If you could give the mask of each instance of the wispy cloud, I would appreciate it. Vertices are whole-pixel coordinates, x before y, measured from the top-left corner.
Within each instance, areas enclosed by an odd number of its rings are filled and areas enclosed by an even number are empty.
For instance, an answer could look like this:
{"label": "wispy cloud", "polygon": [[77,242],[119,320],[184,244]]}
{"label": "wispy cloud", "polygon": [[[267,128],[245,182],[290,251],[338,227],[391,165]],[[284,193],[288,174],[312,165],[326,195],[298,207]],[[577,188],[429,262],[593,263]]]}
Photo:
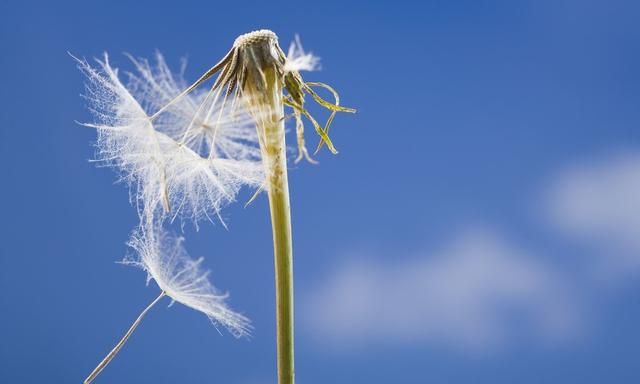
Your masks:
{"label": "wispy cloud", "polygon": [[561,277],[537,258],[510,244],[495,233],[476,228],[458,237],[439,252],[419,252],[413,257],[403,260],[364,255],[348,262],[304,300],[303,315],[308,329],[322,341],[343,347],[381,343],[417,343],[428,342],[456,348],[474,349],[498,346],[510,338],[525,334],[533,338],[554,339],[570,337],[578,328],[579,322],[572,294]]}
{"label": "wispy cloud", "polygon": [[[498,232],[477,228],[456,236],[437,252],[429,249],[409,255],[389,255],[363,252],[357,253],[311,289],[302,302],[303,325],[322,343],[343,349],[380,343],[404,345],[418,343],[468,350],[484,350],[520,339],[558,341],[581,335],[592,318],[586,315],[598,307],[594,296],[607,297],[601,282],[635,281],[640,275],[640,152],[610,155],[565,168],[556,173],[538,190],[545,222],[555,243],[565,244],[573,257],[563,259],[575,263],[569,272],[559,259],[548,258],[529,247],[525,249]],[[549,249],[549,239],[538,238],[537,249]]]}
{"label": "wispy cloud", "polygon": [[546,191],[547,214],[553,226],[563,235],[589,248],[587,254],[591,256],[592,270],[599,271],[600,275],[618,278],[623,274],[637,274],[640,270],[640,153],[625,153],[611,156],[567,168],[555,177]]}

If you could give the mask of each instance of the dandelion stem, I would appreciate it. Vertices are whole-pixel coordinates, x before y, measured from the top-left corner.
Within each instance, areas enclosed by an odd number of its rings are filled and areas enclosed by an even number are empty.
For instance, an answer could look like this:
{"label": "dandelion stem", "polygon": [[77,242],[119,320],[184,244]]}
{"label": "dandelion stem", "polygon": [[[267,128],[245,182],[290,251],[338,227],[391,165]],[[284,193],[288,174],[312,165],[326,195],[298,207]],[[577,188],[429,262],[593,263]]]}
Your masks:
{"label": "dandelion stem", "polygon": [[138,326],[144,317],[151,308],[165,296],[165,292],[163,290],[158,297],[142,311],[138,317],[131,326],[122,338],[103,360],[98,365],[84,381],[84,384],[90,384],[102,371],[109,364],[124,345]]}
{"label": "dandelion stem", "polygon": [[278,114],[265,126],[266,150],[269,156],[268,191],[273,233],[275,277],[276,305],[278,377],[279,384],[294,384],[294,357],[293,270],[292,236],[286,154],[283,105],[281,99],[282,91],[279,85],[279,81],[269,81],[271,77],[275,75],[275,71],[270,70],[265,73],[268,79],[267,84],[272,85],[279,89],[267,93],[273,94],[274,111]]}
{"label": "dandelion stem", "polygon": [[278,369],[279,384],[294,384],[294,334],[293,297],[292,242],[289,197],[286,168],[284,166],[279,177],[272,177],[269,198],[273,232],[274,250],[276,301]]}
{"label": "dandelion stem", "polygon": [[[277,349],[278,384],[294,384],[294,335],[293,296],[293,264],[290,208],[287,169],[284,121],[284,106],[282,98],[283,86],[282,76],[275,67],[266,65],[259,70],[260,76],[247,81],[244,89],[250,96],[250,102],[259,112],[256,117],[266,175],[273,234],[276,302]],[[260,52],[258,48],[251,46],[246,48],[250,53],[254,48]]]}

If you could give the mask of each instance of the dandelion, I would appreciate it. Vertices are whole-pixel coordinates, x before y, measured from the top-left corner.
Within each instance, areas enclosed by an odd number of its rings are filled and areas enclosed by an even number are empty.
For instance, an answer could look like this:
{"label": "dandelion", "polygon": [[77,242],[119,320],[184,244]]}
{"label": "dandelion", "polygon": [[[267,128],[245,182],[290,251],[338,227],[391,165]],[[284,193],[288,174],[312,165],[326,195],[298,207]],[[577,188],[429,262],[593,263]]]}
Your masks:
{"label": "dandelion", "polygon": [[[137,251],[137,257],[126,261],[145,270],[161,289],[161,295],[144,310],[123,338],[89,377],[85,383],[92,381],[122,347],[149,309],[165,296],[204,313],[215,323],[222,325],[238,336],[246,334],[249,328],[247,319],[226,308],[223,296],[209,283],[207,273],[200,271],[200,261],[189,258],[182,246],[182,239],[166,233],[162,225],[165,219],[190,218],[197,224],[200,219],[220,215],[220,208],[234,200],[243,185],[256,189],[253,199],[264,189],[268,194],[273,231],[276,296],[277,342],[279,384],[294,384],[294,370],[292,241],[285,136],[286,106],[295,120],[298,154],[295,161],[306,160],[315,163],[306,147],[303,118],[308,120],[320,138],[316,153],[325,145],[333,154],[338,152],[329,137],[329,129],[337,113],[356,111],[340,105],[339,93],[325,83],[304,82],[300,72],[319,69],[319,58],[303,50],[299,37],[290,45],[287,56],[280,47],[277,36],[269,30],[260,30],[238,36],[228,54],[188,87],[181,73],[173,75],[159,52],[154,66],[146,60],[130,57],[137,72],[128,74],[126,87],[106,56],[95,69],[79,59],[79,66],[89,79],[87,96],[99,123],[85,124],[98,130],[97,161],[120,170],[123,180],[131,186],[132,200],[137,203],[141,224],[129,243]],[[330,112],[325,124],[320,124],[304,106],[307,95]],[[327,101],[315,91],[320,88],[330,92],[333,102]],[[210,89],[201,90],[200,85],[217,74]]]}
{"label": "dandelion", "polygon": [[[264,169],[272,222],[276,291],[278,378],[280,384],[294,384],[294,348],[292,240],[284,122],[285,118],[284,106],[290,107],[295,115],[297,139],[299,152],[297,161],[306,158],[311,161],[304,140],[303,115],[311,122],[321,139],[318,150],[325,144],[332,153],[338,153],[328,135],[329,128],[337,112],[355,112],[355,110],[339,106],[338,93],[326,84],[305,82],[297,69],[310,69],[315,67],[315,61],[305,54],[298,40],[292,47],[288,58],[279,46],[277,36],[270,30],[259,30],[242,35],[237,38],[228,54],[185,92],[198,85],[200,81],[220,72],[213,89],[225,89],[225,99],[233,93],[242,100],[256,122]],[[318,103],[332,112],[323,127],[304,107],[305,95],[309,95]],[[334,95],[334,104],[325,100],[316,93],[315,87],[325,88]]]}

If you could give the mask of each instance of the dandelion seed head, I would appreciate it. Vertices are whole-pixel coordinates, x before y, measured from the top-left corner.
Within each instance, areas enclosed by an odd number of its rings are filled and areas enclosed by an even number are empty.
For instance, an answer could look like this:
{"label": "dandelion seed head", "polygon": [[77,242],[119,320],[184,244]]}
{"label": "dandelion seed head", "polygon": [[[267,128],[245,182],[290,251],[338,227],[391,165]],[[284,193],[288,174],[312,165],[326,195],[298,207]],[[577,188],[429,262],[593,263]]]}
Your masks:
{"label": "dandelion seed head", "polygon": [[203,313],[216,325],[220,325],[226,328],[236,337],[248,336],[251,329],[250,321],[244,316],[233,311],[227,306],[226,301],[228,294],[219,292],[209,281],[209,272],[202,269],[202,258],[198,259],[191,258],[184,247],[184,239],[170,234],[157,222],[146,222],[133,234],[129,244],[135,251],[137,256],[133,258],[125,259],[124,263],[138,267],[147,272],[148,282],[152,280],[173,300]]}
{"label": "dandelion seed head", "polygon": [[260,30],[253,31],[240,35],[234,42],[233,47],[240,47],[253,44],[260,43],[266,41],[277,41],[277,35],[273,31],[266,29],[262,29]]}

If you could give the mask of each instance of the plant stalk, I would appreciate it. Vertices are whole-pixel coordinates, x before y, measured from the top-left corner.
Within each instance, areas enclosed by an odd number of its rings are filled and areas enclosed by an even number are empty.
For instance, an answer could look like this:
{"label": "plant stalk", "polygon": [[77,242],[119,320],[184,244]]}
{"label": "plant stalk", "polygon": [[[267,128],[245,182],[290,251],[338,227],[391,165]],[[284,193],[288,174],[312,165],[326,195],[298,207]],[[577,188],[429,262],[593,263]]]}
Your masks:
{"label": "plant stalk", "polygon": [[[292,242],[289,195],[287,179],[286,162],[282,161],[283,165],[274,171],[278,174],[270,178],[269,200],[272,225],[274,249],[275,282],[276,300],[277,342],[278,366],[278,372],[279,384],[294,384],[294,337],[293,266]],[[284,158],[284,150],[281,157]]]}
{"label": "plant stalk", "polygon": [[258,31],[243,36],[238,44],[239,54],[243,59],[239,60],[244,66],[241,92],[256,122],[265,174],[265,181],[269,202],[273,236],[276,306],[276,329],[278,384],[295,384],[294,357],[294,318],[292,237],[285,137],[283,89],[285,80],[281,62],[282,58],[276,54],[278,48],[273,32]]}
{"label": "plant stalk", "polygon": [[259,98],[252,100],[253,104],[261,110],[257,118],[266,177],[273,236],[275,279],[278,384],[294,384],[294,321],[292,236],[287,168],[284,120],[284,107],[282,99],[283,83],[282,77],[275,68],[268,67],[261,70],[266,87],[262,89],[250,89],[251,94]]}
{"label": "plant stalk", "polygon": [[282,101],[282,89],[277,78],[272,71],[267,71],[266,75],[268,80],[273,76],[273,81],[266,82],[276,88],[267,93],[273,95],[274,110],[278,113],[265,128],[265,149],[269,157],[269,168],[267,176],[269,185],[268,192],[272,226],[274,251],[277,339],[278,384],[293,384],[295,380],[294,363],[294,320],[292,235],[286,153],[284,121],[284,111]]}

